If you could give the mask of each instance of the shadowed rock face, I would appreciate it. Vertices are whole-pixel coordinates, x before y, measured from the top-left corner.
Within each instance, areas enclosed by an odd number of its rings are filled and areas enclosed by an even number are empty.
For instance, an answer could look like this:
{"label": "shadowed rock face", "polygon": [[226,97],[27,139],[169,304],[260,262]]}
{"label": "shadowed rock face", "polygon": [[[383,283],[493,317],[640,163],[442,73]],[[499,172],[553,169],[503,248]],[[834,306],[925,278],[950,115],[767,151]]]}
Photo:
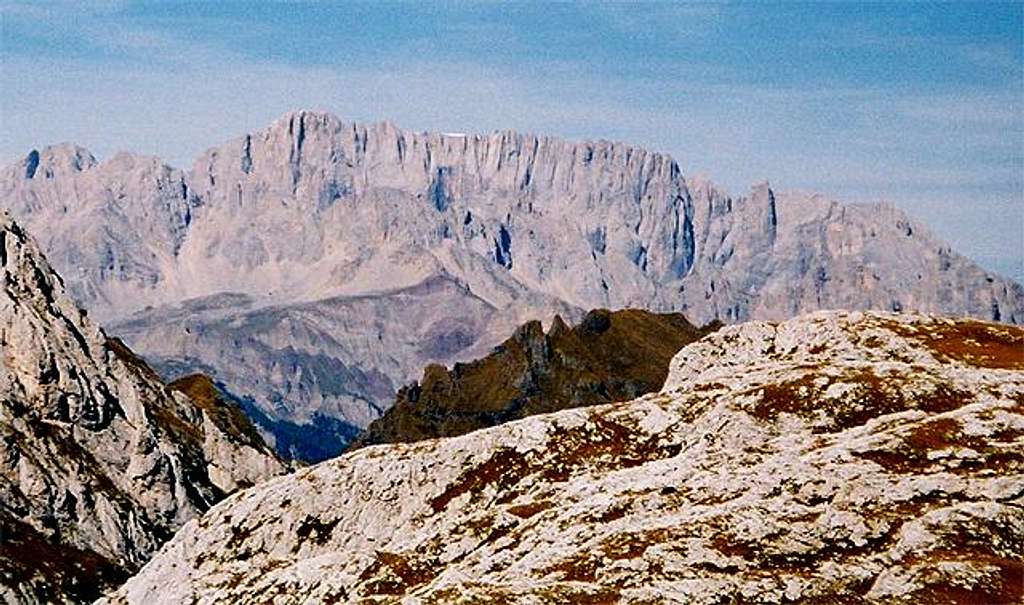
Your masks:
{"label": "shadowed rock face", "polygon": [[[213,374],[238,400],[268,440],[282,456],[316,462],[336,455],[393,400],[395,387],[430,362],[455,360],[493,344],[490,331],[509,328],[516,317],[501,317],[498,310],[468,292],[465,286],[450,278],[437,277],[406,288],[364,296],[347,296],[301,304],[249,309],[244,301],[197,301],[157,320],[148,313],[116,325],[117,332],[149,353],[148,358],[164,377],[176,377],[196,370]],[[190,352],[183,360],[180,351]]]}
{"label": "shadowed rock face", "polygon": [[77,299],[156,366],[186,372],[209,371],[278,426],[310,425],[318,418],[333,418],[344,428],[365,427],[393,402],[396,388],[417,378],[427,362],[449,365],[482,357],[524,321],[561,315],[572,323],[592,308],[632,308],[681,313],[699,325],[712,321],[779,320],[817,309],[915,310],[1015,323],[1024,322],[1024,292],[1020,285],[982,270],[890,205],[843,205],[823,196],[771,190],[766,183],[731,197],[708,182],[685,177],[672,157],[608,140],[576,142],[505,131],[485,135],[453,136],[405,131],[388,124],[352,124],[323,113],[294,112],[262,129],[204,152],[188,171],[167,167],[156,158],[121,154],[100,163],[83,149],[67,145],[45,148],[0,172],[0,201],[35,235]]}
{"label": "shadowed rock face", "polygon": [[55,274],[27,234],[5,214],[0,216],[0,269],[4,286],[0,296],[0,585],[0,601],[14,603],[90,601],[137,570],[175,530],[242,485],[250,485],[285,469],[238,410],[198,388],[209,379],[197,377],[168,390],[150,367],[116,338],[109,338],[70,299],[59,276]]}
{"label": "shadowed rock face", "polygon": [[659,389],[666,379],[669,361],[681,347],[718,328],[717,324],[698,330],[680,314],[658,314],[636,310],[589,312],[579,324],[571,329],[557,315],[547,335],[537,320],[524,325],[486,357],[468,364],[456,364],[450,371],[439,365],[427,366],[421,381],[400,390],[394,405],[353,443],[352,448],[383,443],[409,442],[440,437],[451,437],[532,415],[576,407],[628,400]]}
{"label": "shadowed rock face", "polygon": [[814,602],[837,603],[949,602],[1018,603],[1024,594],[1024,331],[1020,327],[919,315],[819,312],[780,323],[752,322],[723,328],[682,349],[672,361],[663,390],[634,400],[538,415],[453,438],[367,447],[243,492],[182,529],[151,563],[107,600],[114,603],[232,602],[271,597],[282,603],[412,601],[433,604],[492,602],[615,602],[628,603]]}

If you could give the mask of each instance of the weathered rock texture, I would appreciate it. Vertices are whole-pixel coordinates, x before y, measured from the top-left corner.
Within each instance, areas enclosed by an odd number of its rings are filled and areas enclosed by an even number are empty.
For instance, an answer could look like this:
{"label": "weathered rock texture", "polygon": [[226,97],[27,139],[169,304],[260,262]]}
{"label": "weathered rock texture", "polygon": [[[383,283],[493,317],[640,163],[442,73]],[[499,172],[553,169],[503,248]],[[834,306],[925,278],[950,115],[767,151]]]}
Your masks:
{"label": "weathered rock texture", "polygon": [[421,381],[400,390],[395,403],[352,444],[351,449],[382,443],[412,442],[424,439],[455,436],[532,415],[576,407],[629,400],[660,389],[667,377],[669,362],[679,349],[718,328],[718,323],[699,330],[679,314],[659,314],[638,310],[593,310],[576,326],[570,328],[557,315],[546,335],[539,320],[525,324],[486,357],[467,364],[456,364],[450,371],[437,364],[426,367]]}
{"label": "weathered rock texture", "polygon": [[232,392],[249,397],[271,418],[307,424],[318,414],[364,427],[392,401],[397,387],[416,378],[426,362],[449,364],[481,357],[523,321],[559,314],[576,321],[585,309],[629,307],[681,312],[700,325],[712,320],[779,319],[820,308],[918,310],[1020,323],[1024,320],[1024,291],[1021,286],[979,268],[892,207],[842,205],[821,196],[774,192],[762,184],[743,197],[729,197],[707,182],[686,180],[671,157],[618,143],[567,141],[503,131],[482,137],[405,132],[389,124],[350,124],[326,114],[300,112],[204,153],[188,173],[168,167],[155,158],[121,154],[100,164],[84,149],[65,144],[35,152],[0,174],[0,200],[37,235],[76,297],[105,321],[141,314],[111,328],[163,369],[194,371],[211,367]]}
{"label": "weathered rock texture", "polygon": [[137,570],[177,528],[202,513],[229,492],[285,470],[239,412],[210,397],[200,397],[183,385],[186,394],[165,388],[153,371],[118,340],[109,338],[70,299],[61,280],[23,230],[5,214],[0,216],[0,269],[4,278],[0,299],[0,600],[11,603],[88,601]]}
{"label": "weathered rock texture", "polygon": [[820,312],[777,324],[754,322],[724,328],[683,349],[674,359],[663,391],[631,401],[540,415],[450,439],[369,447],[236,494],[181,530],[143,570],[108,600],[115,603],[228,603],[257,599],[283,603],[328,602],[378,603],[575,602],[669,603],[772,602],[1021,602],[1024,554],[1024,329],[986,322],[903,315]]}

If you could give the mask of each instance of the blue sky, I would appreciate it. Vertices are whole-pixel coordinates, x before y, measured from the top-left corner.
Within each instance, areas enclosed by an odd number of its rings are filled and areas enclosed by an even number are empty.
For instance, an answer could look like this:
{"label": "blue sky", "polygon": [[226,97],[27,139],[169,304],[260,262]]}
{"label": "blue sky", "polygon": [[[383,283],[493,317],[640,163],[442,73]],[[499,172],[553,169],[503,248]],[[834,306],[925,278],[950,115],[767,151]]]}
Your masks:
{"label": "blue sky", "polygon": [[0,162],[14,161],[34,147],[69,140],[86,146],[103,159],[122,149],[154,154],[184,168],[205,147],[263,126],[286,111],[302,108],[329,110],[348,120],[389,120],[414,130],[477,131],[511,128],[578,138],[612,138],[671,153],[687,173],[703,173],[738,195],[765,178],[777,188],[821,191],[843,201],[893,201],[983,265],[1022,280],[1024,271],[1024,4],[796,3],[697,4],[367,3],[170,3],[90,2],[13,3],[0,0]]}

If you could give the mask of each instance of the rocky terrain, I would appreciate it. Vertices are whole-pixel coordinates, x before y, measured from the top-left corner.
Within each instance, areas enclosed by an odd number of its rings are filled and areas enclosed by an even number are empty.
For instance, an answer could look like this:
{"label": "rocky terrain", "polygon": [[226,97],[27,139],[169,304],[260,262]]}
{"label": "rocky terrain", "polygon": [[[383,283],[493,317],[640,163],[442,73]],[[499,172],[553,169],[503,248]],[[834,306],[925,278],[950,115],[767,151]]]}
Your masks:
{"label": "rocky terrain", "polygon": [[62,282],[24,230],[5,214],[0,215],[0,267],[4,276],[0,298],[0,601],[8,603],[80,602],[92,600],[133,573],[183,524],[196,518],[229,493],[286,470],[237,408],[225,404],[205,377],[195,376],[166,387],[146,364],[117,339],[108,337],[69,297]]}
{"label": "rocky terrain", "polygon": [[168,167],[156,158],[122,153],[100,163],[85,149],[65,144],[34,151],[0,172],[0,201],[36,235],[76,298],[166,374],[213,369],[223,384],[265,416],[264,434],[275,443],[282,434],[267,427],[329,425],[339,442],[373,420],[391,402],[398,387],[416,378],[426,363],[450,364],[482,357],[521,323],[560,314],[572,323],[587,309],[636,307],[659,312],[679,311],[695,322],[779,319],[821,308],[915,310],[1017,323],[1024,321],[1024,292],[1020,285],[983,270],[889,205],[843,205],[818,195],[778,192],[763,184],[736,198],[708,182],[684,177],[671,157],[620,143],[568,141],[506,131],[485,135],[445,135],[404,131],[390,124],[352,124],[323,113],[295,112],[269,126],[204,152],[189,171]]}
{"label": "rocky terrain", "polygon": [[1024,329],[1001,324],[909,314],[818,312],[780,323],[758,321],[725,327],[678,352],[662,390],[631,401],[539,415],[453,438],[368,447],[233,495],[199,519],[189,522],[140,573],[104,601],[111,603],[234,603],[258,599],[270,602],[441,603],[521,602],[628,603],[813,602],[839,603],[944,602],[1019,603],[1024,594]]}
{"label": "rocky terrain", "polygon": [[439,365],[427,366],[420,381],[400,390],[395,403],[352,444],[351,449],[381,443],[412,442],[425,439],[454,436],[533,415],[575,407],[628,400],[662,388],[671,359],[679,349],[719,327],[718,323],[699,330],[679,314],[658,314],[637,310],[594,310],[572,329],[557,315],[546,335],[539,320],[526,323],[488,356],[467,364],[456,364],[450,371]]}
{"label": "rocky terrain", "polygon": [[314,302],[274,307],[251,308],[252,300],[233,296],[208,298],[178,307],[172,313],[150,312],[115,325],[116,332],[144,352],[161,374],[171,377],[196,370],[214,374],[237,396],[262,395],[246,403],[252,417],[283,456],[319,461],[339,454],[350,440],[392,402],[398,385],[420,372],[427,363],[485,355],[500,338],[492,332],[510,333],[518,317],[508,317],[449,277],[438,276],[415,285],[373,295],[340,296]]}

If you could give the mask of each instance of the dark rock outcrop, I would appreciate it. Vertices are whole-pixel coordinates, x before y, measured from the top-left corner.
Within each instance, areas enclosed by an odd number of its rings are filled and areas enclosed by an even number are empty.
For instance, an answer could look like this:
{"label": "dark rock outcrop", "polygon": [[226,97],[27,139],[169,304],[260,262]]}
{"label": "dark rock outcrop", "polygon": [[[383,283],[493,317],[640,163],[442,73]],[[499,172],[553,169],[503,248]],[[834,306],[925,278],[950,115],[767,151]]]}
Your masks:
{"label": "dark rock outcrop", "polygon": [[352,449],[380,443],[411,442],[430,438],[455,436],[532,415],[570,408],[626,400],[660,389],[667,375],[669,362],[679,349],[719,327],[716,323],[699,330],[679,314],[659,314],[636,310],[607,311],[591,310],[577,326],[570,328],[556,315],[546,335],[539,320],[526,323],[487,357],[467,364],[458,363],[450,370],[436,364],[426,367],[421,381],[400,389],[395,404],[351,445]]}

